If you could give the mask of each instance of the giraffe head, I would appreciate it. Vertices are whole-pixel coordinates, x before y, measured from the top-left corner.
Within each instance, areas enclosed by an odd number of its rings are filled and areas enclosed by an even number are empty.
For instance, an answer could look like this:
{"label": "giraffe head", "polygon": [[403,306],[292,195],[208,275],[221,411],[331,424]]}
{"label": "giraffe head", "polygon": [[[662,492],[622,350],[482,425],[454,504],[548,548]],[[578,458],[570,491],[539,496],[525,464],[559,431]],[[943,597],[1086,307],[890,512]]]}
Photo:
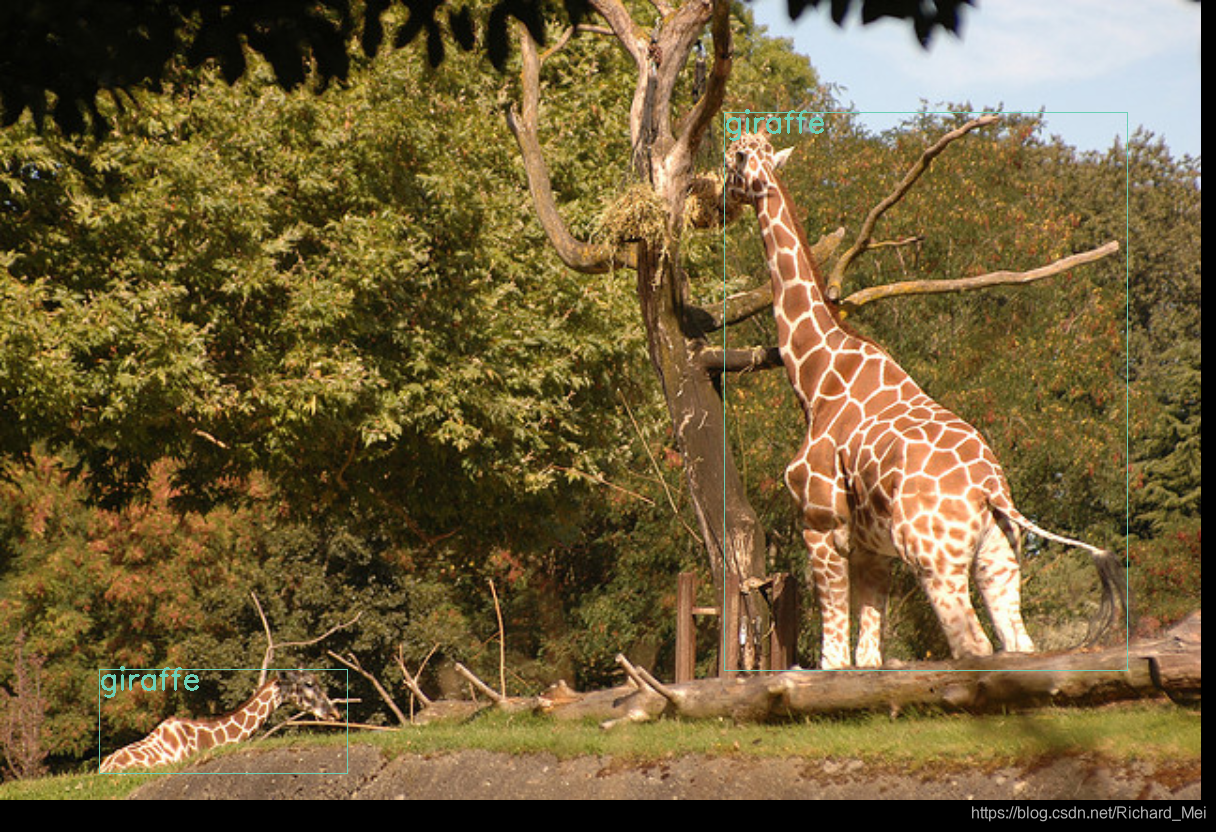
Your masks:
{"label": "giraffe head", "polygon": [[726,179],[725,188],[729,199],[753,205],[775,185],[775,171],[784,164],[792,152],[792,147],[775,152],[765,132],[757,133],[745,133],[728,147],[726,155]]}
{"label": "giraffe head", "polygon": [[299,709],[310,713],[319,719],[326,720],[341,719],[341,713],[328,697],[318,680],[309,672],[303,670],[278,672],[277,683],[281,702],[289,703]]}

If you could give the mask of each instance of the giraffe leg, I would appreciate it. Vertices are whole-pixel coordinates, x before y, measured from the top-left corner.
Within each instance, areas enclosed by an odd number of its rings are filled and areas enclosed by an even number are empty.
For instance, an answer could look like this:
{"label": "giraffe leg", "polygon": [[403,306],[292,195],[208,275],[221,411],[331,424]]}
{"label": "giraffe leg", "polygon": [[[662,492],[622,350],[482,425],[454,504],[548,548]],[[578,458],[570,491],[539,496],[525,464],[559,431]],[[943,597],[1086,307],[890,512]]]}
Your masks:
{"label": "giraffe leg", "polygon": [[1035,647],[1025,628],[1020,609],[1020,566],[1016,552],[1004,529],[994,525],[986,534],[980,545],[975,564],[975,578],[988,610],[998,639],[1003,649],[1009,652],[1034,652]]}
{"label": "giraffe leg", "polygon": [[953,547],[927,541],[920,548],[925,554],[911,561],[919,566],[918,572],[922,586],[946,636],[953,657],[958,658],[966,655],[981,656],[992,655],[992,646],[981,626],[970,599],[969,583],[970,557]]}
{"label": "giraffe leg", "polygon": [[850,558],[858,608],[859,632],[856,654],[856,665],[860,667],[879,667],[882,663],[881,647],[883,626],[890,588],[891,563],[888,558],[865,551],[854,551]]}
{"label": "giraffe leg", "polygon": [[849,579],[848,562],[838,551],[834,541],[834,533],[808,530],[802,532],[809,551],[810,566],[821,611],[823,632],[822,637],[821,667],[826,670],[850,666],[849,621]]}

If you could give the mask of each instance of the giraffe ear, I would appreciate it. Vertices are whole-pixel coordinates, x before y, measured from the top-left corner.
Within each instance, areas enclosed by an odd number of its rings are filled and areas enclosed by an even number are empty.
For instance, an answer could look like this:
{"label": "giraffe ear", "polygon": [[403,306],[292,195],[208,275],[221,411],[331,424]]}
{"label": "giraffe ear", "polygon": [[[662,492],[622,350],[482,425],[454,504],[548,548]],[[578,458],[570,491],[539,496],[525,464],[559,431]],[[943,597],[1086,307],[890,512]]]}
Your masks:
{"label": "giraffe ear", "polygon": [[794,148],[792,146],[779,151],[774,154],[774,169],[777,169],[781,168],[792,154]]}

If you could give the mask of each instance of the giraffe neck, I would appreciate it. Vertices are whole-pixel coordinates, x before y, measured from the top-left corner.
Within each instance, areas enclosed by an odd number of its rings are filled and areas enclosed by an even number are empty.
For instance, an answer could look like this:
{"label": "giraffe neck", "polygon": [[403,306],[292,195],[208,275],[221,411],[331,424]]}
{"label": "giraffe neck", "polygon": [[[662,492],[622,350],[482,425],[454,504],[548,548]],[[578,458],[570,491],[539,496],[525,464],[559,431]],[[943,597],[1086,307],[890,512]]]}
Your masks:
{"label": "giraffe neck", "polygon": [[231,714],[215,720],[200,720],[197,724],[200,741],[198,749],[241,742],[247,739],[262,726],[282,702],[281,694],[277,680],[271,680],[258,689],[251,699]]}
{"label": "giraffe neck", "polygon": [[812,400],[824,373],[830,368],[832,351],[858,340],[859,336],[842,326],[825,298],[822,276],[810,252],[782,185],[775,179],[766,194],[757,199],[756,209],[772,283],[779,346],[792,384],[805,404]]}

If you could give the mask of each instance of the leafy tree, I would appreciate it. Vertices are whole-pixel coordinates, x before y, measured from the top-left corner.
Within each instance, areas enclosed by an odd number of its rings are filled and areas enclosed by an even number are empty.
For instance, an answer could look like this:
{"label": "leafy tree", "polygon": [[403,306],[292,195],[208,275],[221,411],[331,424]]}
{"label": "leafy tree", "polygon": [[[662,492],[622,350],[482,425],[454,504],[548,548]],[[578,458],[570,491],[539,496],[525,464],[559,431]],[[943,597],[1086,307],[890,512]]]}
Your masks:
{"label": "leafy tree", "polygon": [[[205,512],[183,511],[174,505],[173,464],[153,465],[147,495],[112,511],[91,506],[88,476],[74,476],[62,462],[36,453],[26,468],[10,464],[0,494],[3,525],[10,535],[5,547],[14,555],[0,592],[0,632],[29,634],[27,649],[45,657],[46,751],[59,757],[91,757],[98,737],[98,668],[258,668],[268,644],[252,595],[258,597],[277,643],[311,641],[332,630],[323,642],[274,653],[275,666],[329,666],[325,650],[356,653],[375,674],[387,679],[399,646],[413,662],[437,646],[448,656],[466,660],[478,650],[478,640],[449,588],[403,570],[403,554],[381,535],[353,533],[348,527],[302,524],[285,517],[279,495],[260,477],[245,484],[243,505],[215,507]],[[147,692],[141,688],[100,699],[103,748],[138,738],[170,713],[210,714],[234,707],[248,697],[258,674],[202,673],[203,685],[197,692]],[[354,720],[367,721],[378,707],[375,692],[361,690],[362,677],[353,678],[352,687],[365,703],[351,706]],[[0,674],[16,677],[18,669],[6,655]],[[334,675],[326,680],[335,696],[342,692]]]}
{"label": "leafy tree", "polygon": [[[10,557],[0,596],[0,627],[6,635],[25,631],[28,648],[44,658],[43,689],[47,701],[46,750],[53,755],[77,755],[93,747],[97,733],[98,667],[148,667],[154,664],[186,665],[191,661],[176,642],[179,634],[204,624],[197,600],[202,586],[230,586],[230,565],[216,559],[210,545],[222,518],[179,514],[170,507],[171,488],[164,465],[153,472],[150,499],[118,511],[96,511],[90,505],[86,478],[74,477],[60,461],[37,453],[28,466],[7,465],[0,498]],[[147,698],[139,691],[108,709],[109,727],[126,728],[142,718],[136,727],[151,728],[139,707]]]}
{"label": "leafy tree", "polygon": [[[615,372],[630,362],[630,330],[619,310],[617,284],[573,285],[522,243],[535,235],[519,212],[512,160],[486,117],[497,87],[452,66],[433,78],[406,55],[383,58],[367,82],[323,95],[282,93],[266,76],[232,88],[213,78],[195,90],[186,80],[170,95],[148,97],[137,112],[116,119],[113,137],[94,147],[41,141],[20,129],[7,133],[8,195],[0,232],[7,254],[4,376],[6,424],[0,441],[9,454],[28,448],[33,435],[76,449],[116,498],[138,486],[151,463],[169,454],[181,459],[190,494],[215,497],[224,478],[261,470],[289,486],[302,510],[322,509],[349,491],[382,508],[390,504],[425,539],[450,532],[480,510],[498,519],[495,503],[516,494],[560,497],[566,470],[595,473],[614,453],[588,454],[585,437],[620,433],[616,389],[630,386]],[[432,96],[412,94],[425,83]]]}
{"label": "leafy tree", "polygon": [[1118,205],[1124,205],[1130,243],[1126,276],[1129,300],[1127,318],[1127,402],[1132,416],[1126,439],[1128,450],[1127,534],[1134,627],[1148,633],[1200,607],[1201,464],[1201,161],[1186,156],[1176,160],[1160,138],[1138,129],[1125,145],[1117,144],[1104,154],[1088,154],[1062,170],[1078,221],[1077,235],[1089,238],[1105,233],[1118,215]]}

